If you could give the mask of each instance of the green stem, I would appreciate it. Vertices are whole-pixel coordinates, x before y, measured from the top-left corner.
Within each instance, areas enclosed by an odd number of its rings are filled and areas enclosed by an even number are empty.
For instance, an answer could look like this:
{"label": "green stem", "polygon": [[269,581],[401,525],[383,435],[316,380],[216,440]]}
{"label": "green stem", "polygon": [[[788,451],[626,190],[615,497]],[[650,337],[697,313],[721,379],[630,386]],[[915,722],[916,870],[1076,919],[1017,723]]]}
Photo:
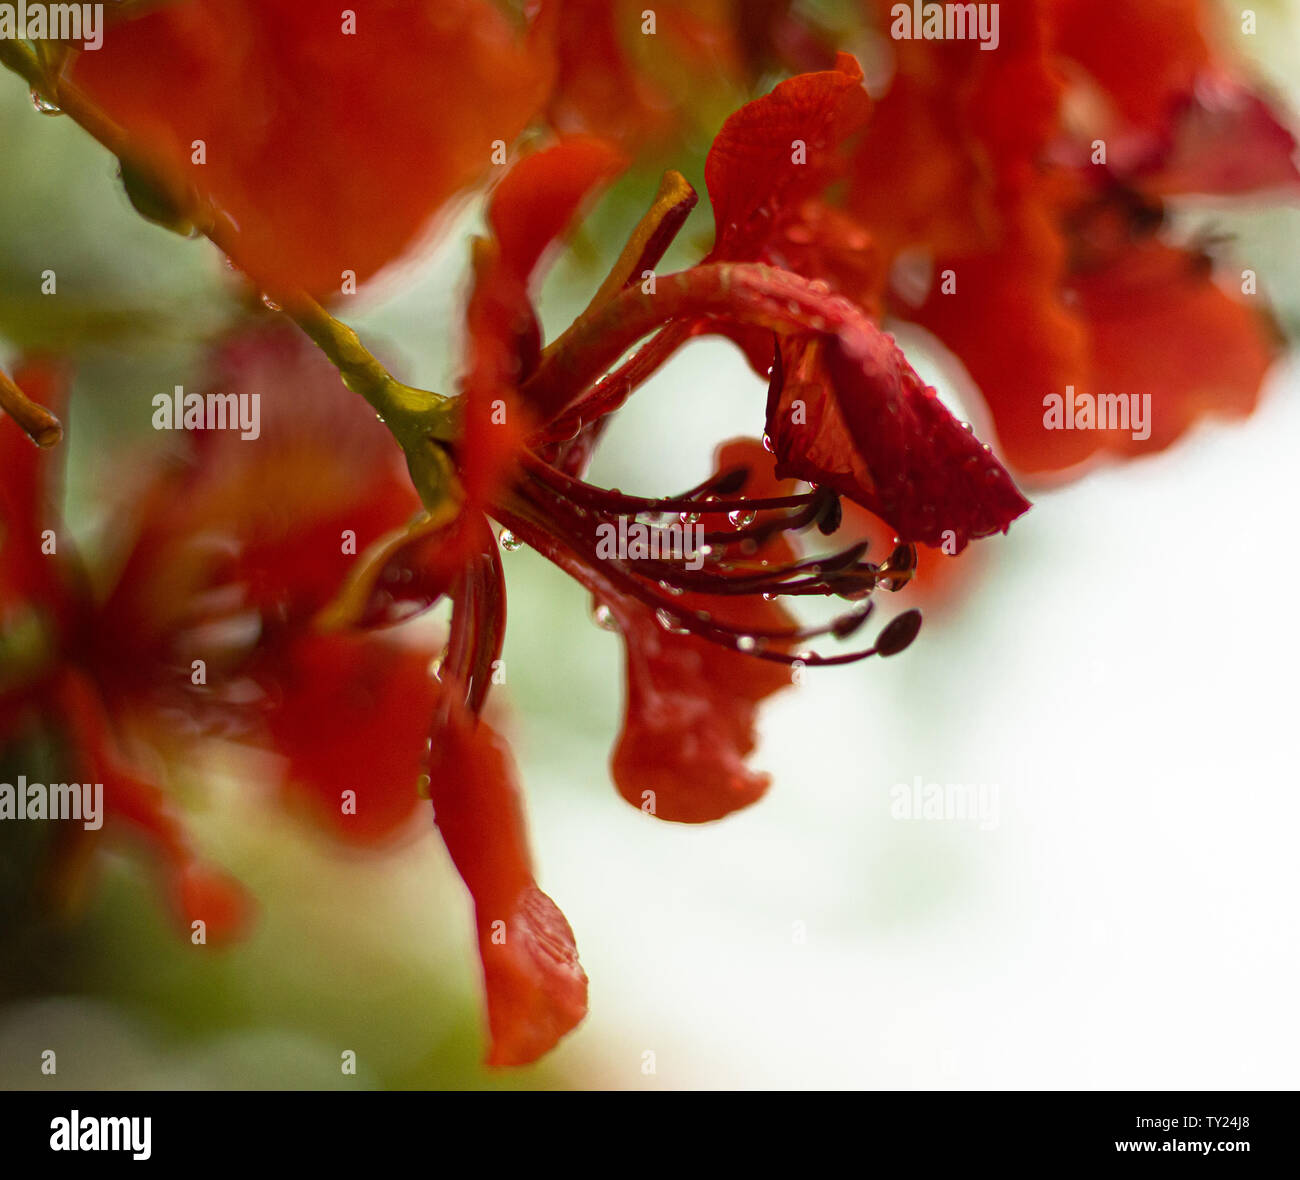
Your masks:
{"label": "green stem", "polygon": [[[371,404],[409,457],[413,451],[423,453],[432,440],[449,441],[458,436],[458,422],[453,400],[401,383],[364,347],[354,330],[333,317],[305,292],[295,291],[277,296],[287,313],[338,368],[345,384]],[[229,257],[237,250],[238,230],[227,215],[191,188],[178,189],[161,167],[139,149],[124,129],[105,115],[85,94],[63,76],[47,73],[36,50],[22,40],[0,40],[0,63],[25,80],[32,90],[54,105],[123,162],[130,165],[186,219]]]}

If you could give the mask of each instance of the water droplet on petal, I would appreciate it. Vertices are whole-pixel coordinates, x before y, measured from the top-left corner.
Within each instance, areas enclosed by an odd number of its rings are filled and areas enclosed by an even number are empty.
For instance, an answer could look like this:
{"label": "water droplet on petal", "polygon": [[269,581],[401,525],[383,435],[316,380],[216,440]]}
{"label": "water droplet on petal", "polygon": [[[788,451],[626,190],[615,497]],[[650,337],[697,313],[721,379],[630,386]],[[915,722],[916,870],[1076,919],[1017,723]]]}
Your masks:
{"label": "water droplet on petal", "polygon": [[519,550],[525,543],[508,530],[503,530],[500,535],[499,540],[501,549],[507,552],[514,552]]}
{"label": "water droplet on petal", "polygon": [[264,292],[261,296],[261,302],[267,310],[274,312],[282,311],[282,307]]}
{"label": "water droplet on petal", "polygon": [[593,620],[600,629],[615,633],[619,632],[620,628],[613,612],[607,604],[599,603],[595,607],[592,613]]}
{"label": "water droplet on petal", "polygon": [[765,433],[762,438],[762,444],[765,450],[769,453],[775,453],[774,443],[770,435],[770,434]]}
{"label": "water droplet on petal", "polygon": [[663,629],[670,634],[681,635],[690,634],[688,629],[677,625],[672,614],[664,608],[658,608],[656,612],[656,620]]}
{"label": "water droplet on petal", "polygon": [[62,109],[34,89],[29,92],[34,109],[43,115],[56,116],[64,114]]}

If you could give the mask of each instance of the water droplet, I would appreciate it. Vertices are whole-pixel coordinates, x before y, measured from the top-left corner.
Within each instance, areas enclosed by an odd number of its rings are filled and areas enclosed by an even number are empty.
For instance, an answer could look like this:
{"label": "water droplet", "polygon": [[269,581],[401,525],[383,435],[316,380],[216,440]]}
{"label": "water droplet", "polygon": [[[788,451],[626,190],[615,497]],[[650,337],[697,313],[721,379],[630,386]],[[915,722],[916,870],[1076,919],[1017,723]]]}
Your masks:
{"label": "water droplet", "polygon": [[770,434],[765,433],[762,438],[762,444],[765,450],[769,453],[775,453],[775,449],[773,441]]}
{"label": "water droplet", "polygon": [[417,779],[416,786],[416,790],[418,797],[426,800],[431,798],[431,777],[427,774],[420,774]]}
{"label": "water droplet", "polygon": [[263,293],[261,296],[261,301],[265,308],[272,312],[279,312],[283,308],[267,294]]}
{"label": "water droplet", "polygon": [[592,613],[593,620],[600,629],[611,632],[618,633],[620,629],[618,622],[609,606],[603,603],[598,603]]}
{"label": "water droplet", "polygon": [[737,650],[746,653],[754,651],[757,645],[756,639],[753,636],[743,635],[736,638],[736,646]]}
{"label": "water droplet", "polygon": [[37,90],[33,89],[30,93],[32,103],[36,111],[43,115],[56,116],[64,114],[61,108],[41,95]]}
{"label": "water droplet", "polygon": [[701,518],[701,514],[697,512],[683,512],[679,514],[680,521],[684,524],[695,524],[699,522]]}
{"label": "water droplet", "polygon": [[753,523],[756,518],[756,512],[752,510],[745,510],[737,509],[728,513],[728,519],[732,526],[737,529],[742,529]]}
{"label": "water droplet", "polygon": [[683,587],[673,585],[665,581],[659,581],[660,588],[672,596],[678,596],[684,593]]}
{"label": "water droplet", "polygon": [[681,635],[690,634],[688,629],[677,625],[672,614],[664,608],[658,608],[656,612],[656,620],[663,629],[670,634]]}
{"label": "water droplet", "polygon": [[973,433],[973,425],[968,421],[962,421],[960,424],[963,430],[969,433]]}
{"label": "water droplet", "polygon": [[441,671],[443,663],[443,656],[438,656],[431,661],[428,669],[431,676],[434,680],[441,681]]}
{"label": "water droplet", "polygon": [[508,530],[503,530],[500,535],[499,540],[501,549],[507,552],[514,552],[519,550],[525,543]]}

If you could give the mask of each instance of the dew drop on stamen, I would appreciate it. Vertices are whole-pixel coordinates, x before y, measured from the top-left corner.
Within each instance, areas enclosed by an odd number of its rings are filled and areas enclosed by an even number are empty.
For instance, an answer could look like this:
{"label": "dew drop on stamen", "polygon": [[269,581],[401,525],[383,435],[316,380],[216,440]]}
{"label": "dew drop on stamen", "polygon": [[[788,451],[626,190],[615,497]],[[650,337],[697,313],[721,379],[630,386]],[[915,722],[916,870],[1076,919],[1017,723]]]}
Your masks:
{"label": "dew drop on stamen", "polygon": [[757,646],[757,642],[754,637],[747,635],[742,635],[737,637],[735,645],[738,651],[746,653],[753,652]]}
{"label": "dew drop on stamen", "polygon": [[756,512],[752,510],[745,510],[738,509],[728,512],[728,519],[732,526],[737,529],[741,529],[753,523],[756,518]]}
{"label": "dew drop on stamen", "polygon": [[37,90],[33,89],[29,92],[34,109],[42,115],[56,116],[64,114],[61,108],[41,95]]}
{"label": "dew drop on stamen", "polygon": [[503,530],[500,535],[499,542],[501,549],[507,552],[514,552],[519,550],[525,543],[508,530]]}
{"label": "dew drop on stamen", "polygon": [[659,587],[665,592],[673,596],[679,596],[685,592],[683,588],[672,584],[666,581],[659,581]]}

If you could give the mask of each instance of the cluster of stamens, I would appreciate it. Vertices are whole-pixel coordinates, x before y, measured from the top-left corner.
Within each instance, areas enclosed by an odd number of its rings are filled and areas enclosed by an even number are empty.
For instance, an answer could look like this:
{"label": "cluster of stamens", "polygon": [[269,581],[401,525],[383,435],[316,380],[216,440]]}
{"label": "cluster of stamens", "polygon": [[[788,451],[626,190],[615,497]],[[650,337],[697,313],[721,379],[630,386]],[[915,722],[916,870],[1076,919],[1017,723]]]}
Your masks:
{"label": "cluster of stamens", "polygon": [[[667,632],[692,635],[757,658],[790,665],[821,666],[851,663],[874,654],[892,655],[906,648],[920,627],[919,611],[908,611],[889,622],[873,645],[842,654],[822,655],[801,645],[828,635],[840,641],[854,635],[872,613],[874,590],[898,590],[909,582],[917,565],[914,546],[902,543],[879,565],[865,559],[868,543],[861,540],[828,554],[782,561],[760,556],[765,544],[780,536],[816,529],[821,536],[834,535],[842,523],[839,497],[833,490],[813,486],[796,494],[759,498],[737,495],[750,476],[746,467],[732,468],[677,496],[649,499],[593,486],[529,454],[524,459],[507,526],[522,539],[531,541],[541,529],[568,549],[574,559],[608,589],[647,605]],[[765,628],[741,627],[681,601],[687,593],[727,598],[761,596],[769,602],[783,596],[836,596],[855,605],[821,626]],[[659,544],[653,558],[601,555],[597,542],[599,525],[617,526],[620,519],[641,525]],[[684,527],[701,526],[698,551],[689,558],[673,548]]]}

